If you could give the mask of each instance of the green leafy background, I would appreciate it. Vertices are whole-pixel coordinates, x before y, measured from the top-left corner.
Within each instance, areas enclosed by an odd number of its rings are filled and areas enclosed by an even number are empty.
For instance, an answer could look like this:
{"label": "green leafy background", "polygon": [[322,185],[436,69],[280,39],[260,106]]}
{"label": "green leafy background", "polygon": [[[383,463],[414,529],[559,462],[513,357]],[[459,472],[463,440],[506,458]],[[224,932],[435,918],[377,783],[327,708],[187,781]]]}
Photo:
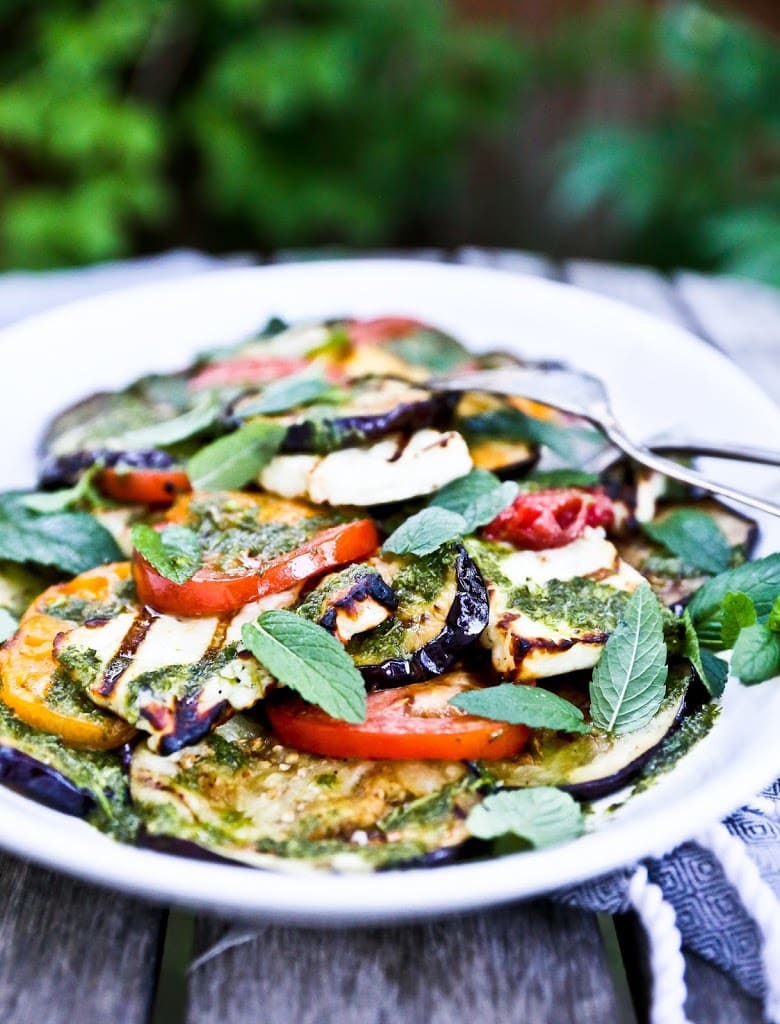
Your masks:
{"label": "green leafy background", "polygon": [[[0,267],[45,267],[113,258],[182,245],[225,251],[321,246],[351,247],[500,242],[577,254],[603,235],[611,240],[606,254],[659,265],[720,268],[780,283],[780,53],[776,39],[739,17],[702,4],[607,4],[555,22],[547,33],[530,32],[531,21],[467,20],[450,0],[21,0],[0,2]],[[625,101],[587,105],[545,139],[535,128],[561,94],[577,98],[596,91]],[[513,158],[541,175],[541,201],[522,197],[522,182],[505,198],[493,181],[514,181]],[[497,205],[500,237],[483,212]]]}

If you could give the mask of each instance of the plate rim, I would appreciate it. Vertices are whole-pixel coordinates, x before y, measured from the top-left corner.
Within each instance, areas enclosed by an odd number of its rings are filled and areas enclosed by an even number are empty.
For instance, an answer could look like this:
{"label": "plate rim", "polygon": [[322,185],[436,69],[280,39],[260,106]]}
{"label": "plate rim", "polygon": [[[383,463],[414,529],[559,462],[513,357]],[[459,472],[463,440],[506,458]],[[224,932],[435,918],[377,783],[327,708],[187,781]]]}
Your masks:
{"label": "plate rim", "polygon": [[[0,816],[0,847],[41,864],[100,885],[106,885],[157,902],[168,902],[238,917],[282,921],[295,924],[361,925],[413,921],[533,897],[550,891],[549,884],[518,893],[507,882],[517,868],[520,874],[538,875],[539,859],[552,868],[571,859],[572,844],[469,864],[468,862],[435,869],[413,869],[378,875],[307,875],[261,872],[241,866],[208,863],[120,844],[123,863],[128,856],[138,871],[129,879],[124,868],[117,870],[112,858],[100,858],[102,844],[104,850],[117,851],[117,845],[84,823],[86,847],[95,846],[95,856],[83,860],[83,843],[65,853],[56,847],[66,818],[0,787],[0,807],[11,806],[12,816],[23,822],[26,816],[33,826],[14,835]],[[84,309],[98,313],[118,301],[141,301],[175,289],[187,290],[218,278],[311,274],[322,270],[347,274],[358,267],[378,272],[412,268],[445,276],[498,277],[515,283],[522,278],[527,287],[586,296],[594,305],[619,311],[622,314],[666,333],[672,332],[719,360],[724,371],[737,372],[758,395],[771,404],[758,383],[727,357],[722,351],[682,326],[662,320],[625,302],[566,283],[500,268],[466,266],[407,259],[368,258],[276,264],[270,266],[230,267],[100,292],[33,314],[0,330],[0,345],[47,330],[48,323],[79,316]],[[652,847],[642,837],[640,827],[629,840],[625,833],[611,851],[606,828],[575,841],[582,854],[579,869],[562,871],[567,886],[625,865],[628,862],[674,846],[719,820],[780,774],[780,757],[769,750],[755,757],[754,771],[746,784],[740,773],[729,773],[716,794],[704,787],[709,799],[697,801],[683,820],[680,815],[665,814],[657,821]],[[426,905],[406,906],[399,903],[393,880],[425,883]],[[318,899],[302,907],[295,896],[302,878],[325,880]],[[230,898],[214,882],[230,873],[236,892]],[[443,884],[454,872],[469,883],[454,896],[453,886]],[[258,879],[259,892],[246,904],[246,879]],[[366,905],[380,876],[388,893]],[[148,869],[152,853],[164,876],[159,880]],[[21,810],[13,816],[14,802],[21,801]]]}

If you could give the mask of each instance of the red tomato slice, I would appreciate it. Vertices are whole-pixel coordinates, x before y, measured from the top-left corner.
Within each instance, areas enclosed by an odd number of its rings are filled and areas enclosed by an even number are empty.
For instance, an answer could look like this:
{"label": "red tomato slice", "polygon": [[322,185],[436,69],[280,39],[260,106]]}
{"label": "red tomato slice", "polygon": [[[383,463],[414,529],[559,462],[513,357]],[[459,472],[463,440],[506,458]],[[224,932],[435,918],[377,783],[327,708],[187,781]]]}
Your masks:
{"label": "red tomato slice", "polygon": [[601,492],[594,493],[573,488],[556,488],[519,495],[512,504],[484,528],[484,535],[493,540],[507,541],[521,548],[539,550],[561,547],[580,537],[587,526],[611,525],[615,517],[611,500]]}
{"label": "red tomato slice", "polygon": [[133,574],[140,601],[163,613],[182,616],[210,616],[234,611],[260,597],[286,590],[310,578],[347,563],[363,558],[375,551],[380,541],[372,520],[364,519],[326,529],[298,548],[272,560],[260,569],[235,573],[221,572],[206,565],[197,571],[190,580],[180,585],[160,575],[137,551],[133,552]]}
{"label": "red tomato slice", "polygon": [[98,474],[97,484],[102,493],[108,497],[121,502],[163,506],[171,504],[179,494],[188,493],[191,489],[189,478],[183,470],[164,470],[142,469],[124,470],[112,468],[105,468]]}
{"label": "red tomato slice", "polygon": [[381,759],[434,759],[453,760],[494,759],[514,756],[526,745],[530,734],[528,727],[496,722],[466,713],[448,703],[451,697],[475,687],[468,674],[459,672],[443,676],[435,681],[405,686],[368,694],[366,722],[351,724],[328,716],[325,712],[295,696],[268,702],[267,710],[274,733],[282,744],[299,750],[334,757]]}
{"label": "red tomato slice", "polygon": [[376,344],[406,336],[418,330],[425,330],[429,328],[423,323],[415,319],[400,317],[384,317],[375,319],[350,321],[347,327],[349,339],[355,346]]}
{"label": "red tomato slice", "polygon": [[303,358],[295,358],[244,356],[231,359],[209,365],[190,379],[188,386],[192,391],[235,384],[261,384],[268,383],[305,369],[309,364]]}

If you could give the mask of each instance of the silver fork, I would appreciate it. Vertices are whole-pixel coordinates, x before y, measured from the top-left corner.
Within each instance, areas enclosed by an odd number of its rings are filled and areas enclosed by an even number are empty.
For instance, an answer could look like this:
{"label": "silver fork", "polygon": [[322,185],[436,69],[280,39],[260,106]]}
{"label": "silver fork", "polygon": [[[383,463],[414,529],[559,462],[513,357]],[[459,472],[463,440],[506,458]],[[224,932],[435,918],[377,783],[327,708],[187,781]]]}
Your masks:
{"label": "silver fork", "polygon": [[[612,444],[637,462],[670,478],[776,516],[780,516],[780,504],[709,479],[701,474],[668,459],[633,441],[627,436],[612,411],[606,387],[600,379],[586,373],[566,368],[535,368],[529,367],[476,371],[431,380],[428,385],[436,390],[477,391],[528,398],[587,420],[604,434]],[[771,451],[756,450],[760,458],[751,461],[780,464],[780,456],[773,457]],[[724,449],[717,446],[698,446],[703,454],[724,454]],[[727,457],[745,457],[744,453],[738,456],[736,447],[729,447]]]}

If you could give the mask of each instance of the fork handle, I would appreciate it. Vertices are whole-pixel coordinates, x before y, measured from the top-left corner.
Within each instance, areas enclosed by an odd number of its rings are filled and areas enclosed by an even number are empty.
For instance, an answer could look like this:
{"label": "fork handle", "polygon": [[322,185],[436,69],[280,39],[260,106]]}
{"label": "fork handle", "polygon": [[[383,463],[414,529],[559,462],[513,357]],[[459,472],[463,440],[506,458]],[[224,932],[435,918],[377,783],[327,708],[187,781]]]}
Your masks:
{"label": "fork handle", "polygon": [[780,504],[747,493],[727,485],[715,482],[702,475],[633,442],[610,417],[605,416],[599,424],[610,441],[635,461],[670,478],[756,509],[775,516],[780,516]]}
{"label": "fork handle", "polygon": [[649,445],[653,452],[664,456],[668,454],[683,456],[708,457],[776,466],[780,466],[780,450],[744,445],[736,445],[725,443],[707,443],[696,441],[683,441],[669,442],[660,441]]}

